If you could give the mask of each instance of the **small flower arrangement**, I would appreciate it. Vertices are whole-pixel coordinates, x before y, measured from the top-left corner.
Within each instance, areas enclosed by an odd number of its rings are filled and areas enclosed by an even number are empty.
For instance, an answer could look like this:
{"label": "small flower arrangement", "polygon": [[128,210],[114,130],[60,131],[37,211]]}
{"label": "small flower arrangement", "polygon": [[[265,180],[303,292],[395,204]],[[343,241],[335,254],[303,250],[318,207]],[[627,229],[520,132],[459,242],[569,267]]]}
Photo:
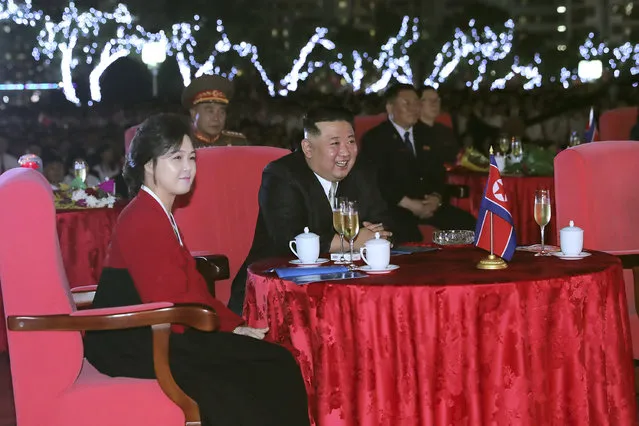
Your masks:
{"label": "small flower arrangement", "polygon": [[56,209],[102,208],[112,208],[116,201],[116,197],[110,192],[115,192],[109,187],[113,187],[112,181],[108,181],[96,187],[90,188],[83,188],[82,185],[71,185],[61,184],[58,189],[54,191]]}

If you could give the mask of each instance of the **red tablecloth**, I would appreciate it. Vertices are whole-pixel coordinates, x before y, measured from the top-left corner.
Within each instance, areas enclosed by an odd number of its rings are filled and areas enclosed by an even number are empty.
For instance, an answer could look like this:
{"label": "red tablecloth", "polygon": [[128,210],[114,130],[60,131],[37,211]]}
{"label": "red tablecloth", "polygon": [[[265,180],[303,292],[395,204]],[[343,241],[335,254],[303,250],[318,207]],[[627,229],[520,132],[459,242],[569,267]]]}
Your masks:
{"label": "red tablecloth", "polygon": [[117,205],[113,208],[88,209],[76,210],[62,210],[57,212],[57,229],[62,257],[70,287],[74,287],[93,284],[97,284],[106,254],[106,250],[110,242],[111,234],[123,205]]}
{"label": "red tablecloth", "polygon": [[553,425],[585,425],[635,426],[636,411],[632,350],[621,264],[617,258],[600,252],[578,262],[517,252],[506,271],[479,271],[473,266],[486,253],[474,248],[461,248],[391,258],[402,267],[389,275],[298,286],[263,270],[287,263],[280,261],[258,262],[249,268],[245,316],[252,327],[270,326],[269,338],[291,348],[302,369],[309,394],[309,410],[317,425],[379,426],[506,425],[530,426]]}
{"label": "red tablecloth", "polygon": [[[557,231],[554,192],[554,177],[502,176],[503,183],[509,197],[516,231],[518,245],[540,244],[540,228],[534,220],[534,192],[538,189],[549,189],[551,194],[551,206],[552,214],[550,223],[545,228],[546,244],[557,244]],[[487,174],[483,173],[459,170],[455,170],[448,173],[448,183],[469,186],[469,199],[452,199],[451,204],[464,209],[477,216],[487,180]]]}

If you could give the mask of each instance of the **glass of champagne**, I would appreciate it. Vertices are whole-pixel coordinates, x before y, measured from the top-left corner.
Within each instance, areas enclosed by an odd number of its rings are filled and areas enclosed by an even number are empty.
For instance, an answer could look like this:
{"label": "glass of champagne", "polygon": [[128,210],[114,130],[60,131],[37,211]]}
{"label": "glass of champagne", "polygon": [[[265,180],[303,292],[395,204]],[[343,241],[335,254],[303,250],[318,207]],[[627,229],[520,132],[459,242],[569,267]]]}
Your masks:
{"label": "glass of champagne", "polygon": [[518,137],[514,137],[512,138],[511,149],[511,155],[519,161],[520,161],[522,156],[523,156],[523,149],[521,141],[522,140]]}
{"label": "glass of champagne", "polygon": [[509,146],[510,146],[510,142],[509,138],[505,135],[501,135],[499,138],[498,142],[501,153],[505,156],[508,152]]}
{"label": "glass of champagne", "polygon": [[359,232],[359,224],[358,203],[355,201],[348,201],[345,206],[345,209],[343,210],[344,228],[344,237],[349,241],[350,245],[350,262],[348,263],[353,263],[354,240],[357,236]]}
{"label": "glass of champagne", "polygon": [[544,240],[544,233],[545,227],[549,222],[551,218],[551,204],[550,193],[548,189],[540,189],[535,191],[534,208],[534,216],[536,223],[541,227],[541,252],[537,253],[536,256],[545,256],[550,254],[545,251]]}
{"label": "glass of champagne", "polygon": [[76,159],[74,162],[74,177],[79,180],[84,184],[86,183],[88,166],[86,162],[82,159]]}
{"label": "glass of champagne", "polygon": [[336,264],[347,264],[346,260],[344,256],[344,213],[348,203],[348,197],[335,197],[333,203],[332,209],[333,213],[333,225],[335,230],[340,237],[341,249],[341,255],[339,260],[334,262]]}

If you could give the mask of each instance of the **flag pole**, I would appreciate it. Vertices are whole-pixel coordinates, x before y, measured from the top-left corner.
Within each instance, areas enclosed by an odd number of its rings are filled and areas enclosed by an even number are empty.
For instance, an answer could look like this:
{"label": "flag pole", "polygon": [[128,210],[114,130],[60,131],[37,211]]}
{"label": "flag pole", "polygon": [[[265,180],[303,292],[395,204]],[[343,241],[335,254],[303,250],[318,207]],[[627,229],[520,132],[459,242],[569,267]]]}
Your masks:
{"label": "flag pole", "polygon": [[[494,239],[493,216],[493,212],[490,210],[490,255],[480,260],[476,266],[477,269],[488,270],[498,270],[505,269],[509,266],[502,258],[494,254]],[[490,150],[490,156],[493,157],[493,149],[491,145]]]}

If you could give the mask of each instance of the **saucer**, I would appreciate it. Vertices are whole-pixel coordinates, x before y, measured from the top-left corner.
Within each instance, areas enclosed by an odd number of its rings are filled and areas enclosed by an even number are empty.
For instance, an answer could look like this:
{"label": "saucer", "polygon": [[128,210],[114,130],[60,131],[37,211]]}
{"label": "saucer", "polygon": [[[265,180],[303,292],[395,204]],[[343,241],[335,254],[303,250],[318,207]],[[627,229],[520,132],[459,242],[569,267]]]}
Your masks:
{"label": "saucer", "polygon": [[575,256],[571,256],[565,255],[560,250],[559,252],[555,252],[549,253],[552,255],[564,260],[579,260],[592,255],[590,254],[592,253],[582,251],[581,253]]}
{"label": "saucer", "polygon": [[316,262],[310,263],[302,263],[300,259],[296,259],[289,261],[289,263],[300,267],[311,267],[323,264],[330,261],[328,260],[330,259],[322,258],[318,258]]}
{"label": "saucer", "polygon": [[370,265],[365,265],[358,268],[361,271],[370,274],[386,274],[391,272],[399,268],[399,266],[397,265],[389,264],[385,269],[379,270],[373,270]]}

